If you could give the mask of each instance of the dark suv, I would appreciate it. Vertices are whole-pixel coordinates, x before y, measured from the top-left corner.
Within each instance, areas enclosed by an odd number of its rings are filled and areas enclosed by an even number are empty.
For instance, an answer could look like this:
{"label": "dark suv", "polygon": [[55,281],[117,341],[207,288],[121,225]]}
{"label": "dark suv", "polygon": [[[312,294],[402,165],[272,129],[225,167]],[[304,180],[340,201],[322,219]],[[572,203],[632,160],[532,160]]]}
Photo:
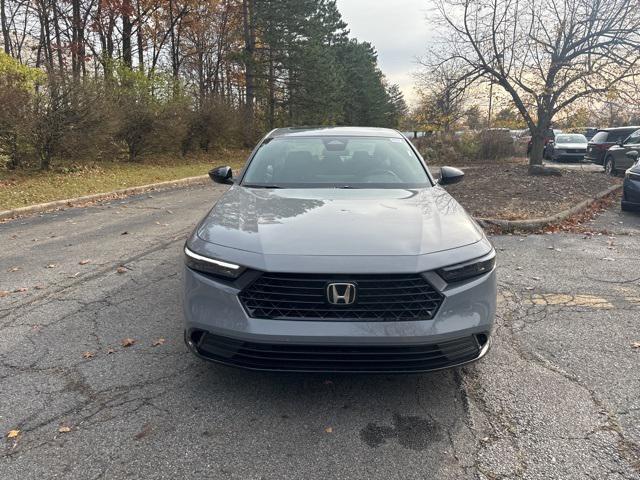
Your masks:
{"label": "dark suv", "polygon": [[604,165],[605,156],[610,147],[620,144],[624,140],[632,133],[640,128],[637,126],[631,126],[627,127],[609,128],[599,130],[588,143],[587,152],[585,156],[585,160],[600,165]]}
{"label": "dark suv", "polygon": [[614,175],[619,171],[623,171],[631,167],[636,162],[626,153],[633,151],[640,151],[640,129],[637,129],[617,145],[612,146],[605,154],[604,165],[605,172],[610,175]]}

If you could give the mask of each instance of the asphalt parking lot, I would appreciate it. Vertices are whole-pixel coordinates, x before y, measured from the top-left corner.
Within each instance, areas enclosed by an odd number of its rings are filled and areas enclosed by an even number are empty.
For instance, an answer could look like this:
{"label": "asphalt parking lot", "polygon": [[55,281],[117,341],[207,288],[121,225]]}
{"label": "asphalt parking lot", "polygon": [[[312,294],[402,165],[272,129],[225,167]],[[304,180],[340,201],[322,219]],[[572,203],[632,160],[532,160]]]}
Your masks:
{"label": "asphalt parking lot", "polygon": [[[182,340],[180,296],[181,249],[186,235],[222,191],[219,187],[205,186],[157,193],[1,223],[0,291],[12,292],[0,298],[0,430],[3,436],[0,463],[0,478],[129,478],[312,479],[316,478],[445,479],[640,479],[640,215],[622,214],[616,206],[592,222],[593,233],[492,237],[499,254],[499,309],[492,351],[480,362],[460,369],[410,376],[295,375],[246,372],[204,363],[189,354]],[[20,430],[14,438],[6,438],[10,430]]]}

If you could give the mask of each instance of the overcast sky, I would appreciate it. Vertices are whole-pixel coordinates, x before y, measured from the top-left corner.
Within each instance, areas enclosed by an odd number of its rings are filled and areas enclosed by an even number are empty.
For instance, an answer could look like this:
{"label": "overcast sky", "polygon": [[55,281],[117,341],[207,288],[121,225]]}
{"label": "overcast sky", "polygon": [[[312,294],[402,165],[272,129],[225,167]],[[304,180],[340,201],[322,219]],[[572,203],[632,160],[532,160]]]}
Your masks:
{"label": "overcast sky", "polygon": [[429,29],[425,19],[428,0],[337,0],[337,4],[343,18],[347,23],[352,36],[362,41],[367,41],[373,44],[377,50],[380,67],[390,82],[399,84],[408,103],[412,103],[415,99],[412,74],[418,69],[414,58],[424,55],[429,35]]}

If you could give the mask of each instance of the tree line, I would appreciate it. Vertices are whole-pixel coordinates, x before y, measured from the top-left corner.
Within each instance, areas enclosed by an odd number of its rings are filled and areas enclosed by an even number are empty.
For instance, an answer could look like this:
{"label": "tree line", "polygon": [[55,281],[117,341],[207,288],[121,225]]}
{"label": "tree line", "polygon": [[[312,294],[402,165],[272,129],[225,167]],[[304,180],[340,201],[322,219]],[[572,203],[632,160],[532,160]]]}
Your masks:
{"label": "tree line", "polygon": [[124,158],[136,162],[151,152],[187,153],[222,146],[251,145],[265,130],[284,125],[343,125],[396,126],[407,108],[398,86],[389,84],[378,67],[374,46],[351,38],[334,0],[36,0],[0,0],[3,51],[0,55],[0,152],[10,169],[36,166],[47,170],[55,158]]}

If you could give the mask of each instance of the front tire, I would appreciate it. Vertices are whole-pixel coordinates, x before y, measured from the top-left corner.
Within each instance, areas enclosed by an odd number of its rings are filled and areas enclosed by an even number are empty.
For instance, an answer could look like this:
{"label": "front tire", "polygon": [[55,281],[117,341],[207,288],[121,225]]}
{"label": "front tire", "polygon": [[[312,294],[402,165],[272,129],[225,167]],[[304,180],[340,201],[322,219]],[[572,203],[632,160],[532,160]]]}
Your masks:
{"label": "front tire", "polygon": [[604,170],[606,174],[610,176],[614,176],[616,173],[615,165],[614,160],[611,156],[609,156],[605,159],[604,164]]}

